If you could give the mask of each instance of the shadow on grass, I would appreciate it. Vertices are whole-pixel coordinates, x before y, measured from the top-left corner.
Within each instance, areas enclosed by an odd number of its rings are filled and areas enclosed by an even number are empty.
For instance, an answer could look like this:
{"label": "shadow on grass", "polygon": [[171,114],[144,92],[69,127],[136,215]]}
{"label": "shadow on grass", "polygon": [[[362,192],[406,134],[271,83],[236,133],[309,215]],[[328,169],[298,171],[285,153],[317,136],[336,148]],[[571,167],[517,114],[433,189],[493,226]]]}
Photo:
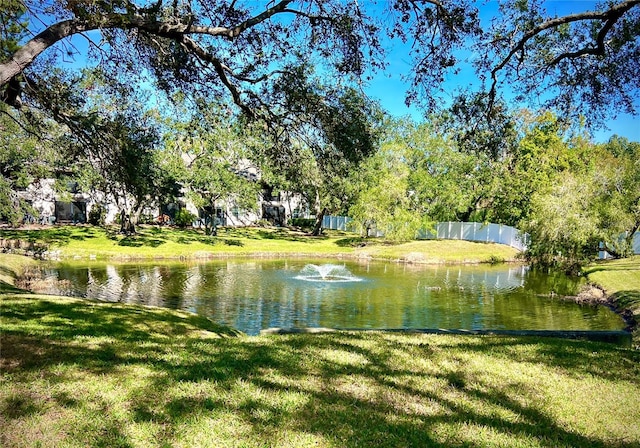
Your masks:
{"label": "shadow on grass", "polygon": [[612,295],[612,299],[617,303],[619,307],[624,308],[632,309],[636,309],[640,308],[640,290],[629,290],[627,291],[619,291]]}
{"label": "shadow on grass", "polygon": [[377,246],[387,247],[398,246],[404,243],[400,242],[371,237],[367,238],[361,237],[348,237],[336,241],[336,245],[343,247],[354,247]]}
{"label": "shadow on grass", "polygon": [[632,332],[632,344],[636,349],[640,350],[640,290],[629,290],[627,291],[619,291],[612,295],[611,298],[627,323],[627,330]]}
{"label": "shadow on grass", "polygon": [[[621,440],[616,443],[577,432],[553,417],[530,384],[513,380],[498,384],[486,380],[479,368],[469,368],[463,360],[469,353],[509,365],[529,364],[549,366],[548,374],[562,368],[569,376],[597,375],[611,381],[637,381],[640,376],[640,353],[600,344],[558,340],[535,340],[534,349],[527,349],[532,342],[525,338],[405,337],[393,335],[377,336],[373,343],[369,334],[297,335],[254,338],[228,338],[238,334],[197,316],[177,316],[167,311],[76,301],[64,302],[10,298],[2,301],[2,364],[18,391],[32,392],[0,395],[0,410],[8,426],[28,418],[31,426],[44,405],[51,407],[51,401],[66,412],[89,407],[101,409],[105,420],[91,434],[94,444],[112,447],[117,437],[123,446],[133,446],[125,427],[130,420],[138,424],[161,427],[157,444],[174,445],[185,424],[203,421],[202,433],[212,432],[211,425],[241,424],[242,431],[219,441],[219,445],[276,446],[286,432],[316,436],[329,446],[442,447],[447,446],[528,445],[632,448],[637,446],[637,439]],[[72,397],[57,390],[47,397],[31,387],[34,376],[47,378],[52,386],[63,383],[75,384],[83,376],[105,381],[112,375],[128,384],[125,393],[127,412],[110,411],[108,396],[87,393]],[[148,372],[142,380],[126,379],[127,372],[138,367]],[[220,339],[202,338],[201,329]],[[67,442],[82,445],[82,439]],[[428,367],[418,368],[422,359]],[[497,438],[485,441],[486,435]]]}
{"label": "shadow on grass", "polygon": [[364,247],[372,243],[365,238],[361,237],[352,237],[350,238],[344,238],[336,241],[336,245],[340,247]]}
{"label": "shadow on grass", "polygon": [[237,246],[244,246],[243,240],[277,240],[293,242],[306,242],[327,239],[327,236],[314,237],[282,228],[278,229],[235,228],[220,227],[218,233],[218,237],[205,235],[202,230],[193,228],[183,229],[144,225],[139,225],[135,234],[126,236],[120,233],[118,225],[105,228],[101,228],[86,226],[55,226],[31,230],[9,230],[3,231],[0,237],[9,240],[19,240],[34,243],[63,246],[67,245],[73,241],[80,241],[92,238],[98,238],[103,234],[117,245],[127,247],[158,247],[170,241],[185,245],[197,243],[213,246],[221,243]]}
{"label": "shadow on grass", "polygon": [[296,242],[309,242],[310,240],[327,239],[327,236],[324,235],[316,236],[305,235],[305,234],[294,233],[287,229],[278,229],[274,230],[257,230],[256,234],[259,239],[274,240]]}
{"label": "shadow on grass", "polygon": [[[1,280],[0,281],[0,294],[5,293],[24,293],[28,292],[20,288],[18,288],[8,283]],[[2,267],[0,267],[1,271]]]}
{"label": "shadow on grass", "polygon": [[42,243],[48,245],[52,244],[62,246],[68,244],[73,239],[84,239],[90,237],[84,232],[79,232],[79,228],[59,227],[48,227],[43,229],[31,230],[23,230],[19,229],[9,230],[3,230],[0,237],[7,240],[17,240],[26,241],[32,243]]}
{"label": "shadow on grass", "polygon": [[0,275],[9,277],[13,278],[16,274],[15,271],[8,267],[0,265]]}
{"label": "shadow on grass", "polygon": [[242,241],[234,239],[222,239],[225,245],[229,246],[233,246],[242,247],[244,246],[244,242],[243,244]]}
{"label": "shadow on grass", "polygon": [[136,235],[132,236],[127,236],[120,240],[118,243],[119,246],[132,247],[151,247],[155,248],[160,246],[166,243],[166,241],[154,238],[150,238],[143,236]]}
{"label": "shadow on grass", "polygon": [[139,229],[137,234],[125,236],[121,239],[116,233],[112,239],[119,240],[118,244],[121,246],[140,247],[158,247],[170,241],[174,241],[179,244],[188,245],[197,242],[210,245],[214,245],[218,242],[213,238],[202,234],[194,230],[186,230],[182,229],[178,230],[172,229],[149,228]]}
{"label": "shadow on grass", "polygon": [[160,238],[166,241],[174,241],[177,243],[187,245],[194,243],[199,243],[209,245],[215,245],[219,243],[215,236],[205,235],[202,231],[195,229],[185,229],[163,228],[153,227],[151,228],[145,228],[140,231],[140,236],[144,236],[151,234],[153,238]]}

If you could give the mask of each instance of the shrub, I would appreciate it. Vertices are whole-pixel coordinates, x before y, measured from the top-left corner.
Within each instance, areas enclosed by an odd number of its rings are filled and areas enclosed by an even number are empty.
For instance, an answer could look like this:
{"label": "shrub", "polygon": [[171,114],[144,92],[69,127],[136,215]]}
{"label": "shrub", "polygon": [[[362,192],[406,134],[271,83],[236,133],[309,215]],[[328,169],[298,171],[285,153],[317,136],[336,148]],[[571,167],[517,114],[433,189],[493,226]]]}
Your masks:
{"label": "shrub", "polygon": [[289,221],[289,225],[296,227],[306,228],[313,227],[315,224],[315,219],[313,218],[291,218]]}
{"label": "shrub", "polygon": [[141,214],[139,219],[138,222],[140,224],[154,224],[156,223],[153,214]]}
{"label": "shrub", "polygon": [[253,224],[256,227],[271,227],[272,225],[272,223],[265,219],[260,219]]}
{"label": "shrub", "polygon": [[89,213],[88,221],[91,225],[98,226],[104,226],[106,218],[107,211],[105,206],[101,204],[95,204],[91,209]]}
{"label": "shrub", "polygon": [[176,214],[174,220],[175,224],[179,227],[184,228],[191,225],[198,218],[194,214],[185,209],[180,209]]}

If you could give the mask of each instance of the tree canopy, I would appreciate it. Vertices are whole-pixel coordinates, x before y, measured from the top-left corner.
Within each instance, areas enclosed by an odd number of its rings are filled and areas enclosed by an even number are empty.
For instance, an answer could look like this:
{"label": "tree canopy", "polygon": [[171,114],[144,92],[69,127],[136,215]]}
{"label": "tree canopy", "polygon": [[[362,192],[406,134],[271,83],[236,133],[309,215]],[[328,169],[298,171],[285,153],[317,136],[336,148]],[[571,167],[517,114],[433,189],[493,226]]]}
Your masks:
{"label": "tree canopy", "polygon": [[[581,11],[581,4],[557,14],[552,3],[539,0],[505,0],[481,5],[469,0],[263,0],[4,0],[0,9],[0,139],[6,143],[0,150],[0,214],[17,221],[15,189],[50,173],[85,167],[87,185],[130,201],[121,210],[137,216],[147,204],[175,194],[179,184],[201,195],[200,209],[214,210],[218,197],[241,190],[250,198],[258,188],[238,174],[238,160],[269,161],[262,180],[304,193],[320,219],[325,209],[346,211],[351,208],[360,221],[369,223],[372,206],[375,222],[395,227],[402,238],[412,230],[397,223],[443,219],[478,220],[525,226],[550,244],[536,248],[539,254],[593,254],[593,241],[603,241],[614,250],[627,250],[616,235],[638,229],[638,149],[635,143],[615,138],[601,149],[568,130],[597,126],[619,113],[636,114],[640,96],[640,0],[609,1]],[[406,101],[425,107],[426,124],[393,123],[383,136],[383,114],[378,104],[364,95],[370,77],[389,69],[388,47],[401,47],[411,62]],[[466,76],[469,87],[452,93],[448,82],[458,74]],[[571,211],[582,232],[572,232],[564,211]],[[175,149],[174,160],[158,159],[170,148]],[[190,167],[176,168],[191,150]],[[527,100],[534,112],[516,110]],[[543,224],[561,221],[553,230]]]}
{"label": "tree canopy", "polygon": [[485,93],[490,110],[506,89],[543,102],[565,115],[587,115],[595,124],[618,112],[635,113],[638,97],[637,75],[640,62],[640,0],[605,2],[592,9],[556,15],[544,1],[505,0],[490,14],[470,0],[397,0],[381,2],[361,2],[346,0],[284,0],[268,2],[233,0],[74,0],[10,0],[3,2],[0,63],[0,86],[4,102],[16,106],[39,90],[54,66],[88,56],[114,77],[144,77],[166,92],[181,91],[231,99],[246,115],[274,119],[286,113],[286,94],[301,76],[308,76],[300,67],[317,67],[317,74],[337,84],[360,81],[386,66],[385,47],[406,42],[413,67],[407,101],[422,103],[431,110],[438,108],[444,81],[461,70],[463,62],[474,64],[480,84],[476,88]]}

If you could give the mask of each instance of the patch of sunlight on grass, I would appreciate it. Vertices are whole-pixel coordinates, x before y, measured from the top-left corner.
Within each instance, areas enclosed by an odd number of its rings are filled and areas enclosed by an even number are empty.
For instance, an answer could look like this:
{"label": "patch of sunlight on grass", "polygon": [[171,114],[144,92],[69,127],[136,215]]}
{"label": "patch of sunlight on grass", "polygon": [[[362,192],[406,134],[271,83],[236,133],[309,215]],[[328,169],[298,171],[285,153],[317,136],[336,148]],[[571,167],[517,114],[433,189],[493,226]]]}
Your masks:
{"label": "patch of sunlight on grass", "polygon": [[[478,424],[471,422],[458,422],[454,425],[446,428],[440,424],[435,430],[435,434],[441,434],[441,438],[436,439],[445,446],[474,446],[477,440],[483,440],[482,446],[490,447],[519,448],[529,448],[544,447],[548,446],[546,442],[531,437],[524,431],[520,431],[516,430],[508,435],[488,425]],[[562,444],[558,445],[554,445],[554,447],[573,447],[570,445]]]}
{"label": "patch of sunlight on grass", "polygon": [[143,421],[131,421],[126,428],[126,434],[127,438],[130,442],[130,446],[139,446],[143,447],[162,446],[157,443],[166,438],[165,432],[166,428],[161,422],[151,420]]}
{"label": "patch of sunlight on grass", "polygon": [[368,360],[365,356],[342,349],[324,349],[317,352],[318,356],[325,361],[328,362],[343,366],[362,366],[368,364]]}
{"label": "patch of sunlight on grass", "polygon": [[519,251],[506,245],[473,242],[456,240],[424,240],[392,245],[367,246],[356,250],[361,256],[366,255],[376,258],[382,258],[419,263],[488,263],[503,261],[512,261],[516,259]]}
{"label": "patch of sunlight on grass", "polygon": [[[579,379],[563,377],[551,377],[546,383],[547,387],[555,392],[548,396],[547,405],[551,415],[555,420],[575,429],[579,433],[588,436],[610,433],[612,437],[611,441],[615,440],[614,433],[619,438],[623,437],[632,440],[640,440],[640,428],[637,424],[640,420],[640,408],[637,407],[638,397],[634,397],[625,392],[627,386],[620,382],[604,380],[588,375]],[[590,416],[589,420],[584,418]]]}
{"label": "patch of sunlight on grass", "polygon": [[608,294],[615,294],[624,291],[640,291],[640,266],[637,270],[629,271],[600,271],[589,274],[588,278],[592,282],[602,286]]}

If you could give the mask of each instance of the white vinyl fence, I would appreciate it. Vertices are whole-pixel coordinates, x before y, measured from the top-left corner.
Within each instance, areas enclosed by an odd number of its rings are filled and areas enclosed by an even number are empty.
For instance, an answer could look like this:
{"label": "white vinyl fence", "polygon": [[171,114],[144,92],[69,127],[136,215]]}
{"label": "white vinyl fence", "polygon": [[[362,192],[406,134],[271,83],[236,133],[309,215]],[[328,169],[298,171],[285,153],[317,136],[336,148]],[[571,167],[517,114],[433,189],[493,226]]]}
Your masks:
{"label": "white vinyl fence", "polygon": [[[422,230],[418,232],[417,239],[454,239],[505,244],[522,251],[526,250],[530,239],[528,234],[522,233],[517,229],[509,226],[491,223],[487,224],[472,222],[440,222],[435,225],[435,230]],[[323,228],[344,231],[358,231],[357,227],[351,218],[342,216],[325,216],[323,222]],[[640,254],[640,232],[636,232],[633,241],[633,254]],[[372,228],[370,234],[377,236],[383,236],[384,232]],[[604,251],[600,251],[599,258],[607,258],[608,254]]]}
{"label": "white vinyl fence", "polygon": [[341,216],[335,216],[325,215],[323,218],[322,228],[327,229],[333,230],[348,231],[355,231],[348,223],[353,222],[352,218]]}
{"label": "white vinyl fence", "polygon": [[[435,225],[434,231],[428,230],[422,230],[418,232],[418,239],[456,239],[472,241],[497,243],[508,245],[522,251],[526,250],[529,239],[529,234],[523,234],[518,230],[509,226],[497,224],[488,224],[472,222],[468,223],[464,222],[440,222]],[[323,222],[323,228],[344,231],[355,231],[351,218],[339,216],[325,216]],[[377,236],[382,232],[376,231]]]}
{"label": "white vinyl fence", "polygon": [[526,250],[529,240],[529,235],[521,233],[518,229],[505,225],[489,223],[465,222],[441,222],[436,224],[436,235],[431,234],[419,235],[419,237],[427,239],[431,238],[444,239],[455,239],[482,242],[489,242],[503,244],[510,246],[522,251]]}

